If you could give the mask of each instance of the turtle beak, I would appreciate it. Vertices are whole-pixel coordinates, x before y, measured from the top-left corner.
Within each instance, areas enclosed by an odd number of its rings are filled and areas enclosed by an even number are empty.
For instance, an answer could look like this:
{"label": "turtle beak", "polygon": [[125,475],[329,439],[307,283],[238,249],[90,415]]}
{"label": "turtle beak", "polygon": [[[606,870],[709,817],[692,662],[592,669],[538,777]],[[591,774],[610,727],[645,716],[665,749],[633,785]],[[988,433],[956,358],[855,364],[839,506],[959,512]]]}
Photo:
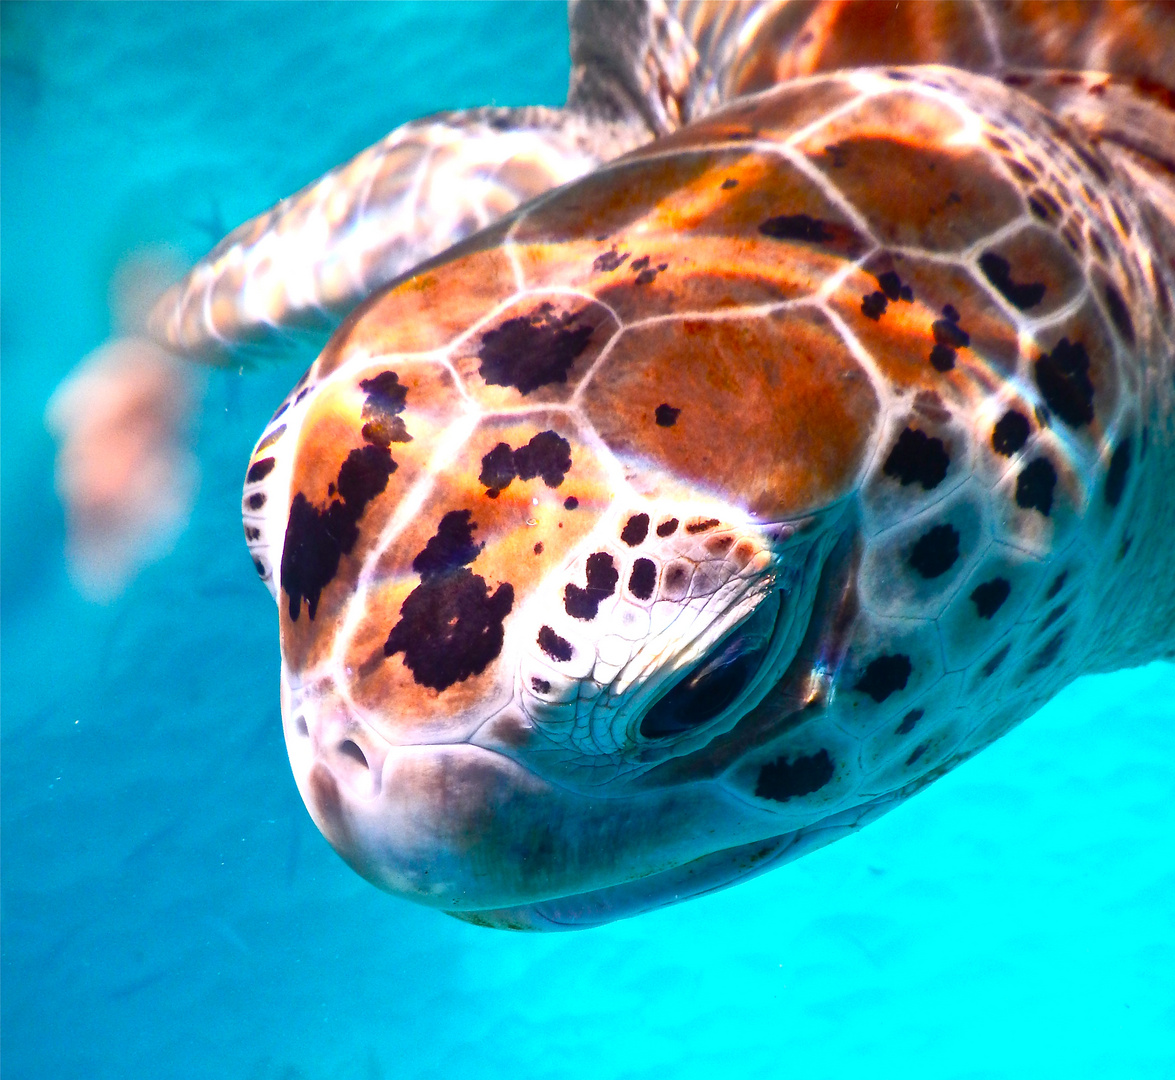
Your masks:
{"label": "turtle beak", "polygon": [[494,883],[509,869],[484,854],[496,821],[518,821],[517,803],[528,803],[536,818],[549,786],[501,754],[465,743],[422,745],[392,745],[353,712],[332,689],[300,689],[282,672],[282,711],[287,747],[297,786],[316,825],[340,855],[358,873],[385,890],[437,907],[496,906],[517,899],[512,886]]}
{"label": "turtle beak", "polygon": [[[634,914],[635,910],[608,911],[597,896],[618,886],[627,898],[620,908],[654,906],[692,894],[691,879],[671,882],[671,893],[662,898],[650,876],[666,867],[685,866],[710,854],[715,827],[742,844],[778,833],[778,821],[711,783],[635,792],[622,798],[602,798],[550,783],[499,751],[465,742],[392,746],[352,714],[336,692],[293,689],[283,673],[283,721],[294,777],[312,818],[335,849],[355,871],[382,889],[474,921],[493,925],[553,929]],[[522,916],[519,911],[557,900],[558,918]],[[577,915],[579,899],[593,898],[585,910]]]}

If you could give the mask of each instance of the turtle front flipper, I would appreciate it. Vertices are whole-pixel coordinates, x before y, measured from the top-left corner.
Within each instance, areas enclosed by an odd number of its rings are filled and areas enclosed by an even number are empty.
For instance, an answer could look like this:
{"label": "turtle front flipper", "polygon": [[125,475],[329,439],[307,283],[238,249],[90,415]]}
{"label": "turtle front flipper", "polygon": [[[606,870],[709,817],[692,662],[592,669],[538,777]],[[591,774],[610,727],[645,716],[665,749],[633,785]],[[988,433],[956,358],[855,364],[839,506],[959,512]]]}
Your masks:
{"label": "turtle front flipper", "polygon": [[488,108],[440,114],[404,125],[346,163],[231,232],[158,301],[150,319],[151,334],[177,353],[199,354],[273,343],[274,334],[307,328],[326,330],[362,299],[406,271],[542,192],[583,175],[600,163],[652,138],[652,131],[619,117],[596,120],[577,111],[532,107],[516,109]]}

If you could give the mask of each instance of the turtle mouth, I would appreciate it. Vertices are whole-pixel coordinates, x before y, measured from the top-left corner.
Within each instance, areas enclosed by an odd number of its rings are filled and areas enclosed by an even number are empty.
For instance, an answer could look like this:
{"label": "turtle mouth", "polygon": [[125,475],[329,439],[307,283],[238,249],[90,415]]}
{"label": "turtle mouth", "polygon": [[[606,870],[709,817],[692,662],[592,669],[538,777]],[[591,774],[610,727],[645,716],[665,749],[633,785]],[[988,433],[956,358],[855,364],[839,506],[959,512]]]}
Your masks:
{"label": "turtle mouth", "polygon": [[851,528],[839,522],[814,536],[792,595],[773,612],[771,671],[779,671],[757,705],[701,747],[659,763],[606,797],[539,774],[500,750],[467,742],[391,745],[356,717],[333,686],[301,687],[283,670],[282,713],[291,764],[302,798],[320,830],[348,865],[378,887],[485,925],[537,930],[585,927],[632,915],[730,885],[838,837],[872,811],[860,806],[837,816],[779,833],[780,820],[769,806],[754,806],[723,782],[724,773],[747,751],[798,722],[797,714],[822,705],[819,678],[833,679],[855,606],[856,546]]}

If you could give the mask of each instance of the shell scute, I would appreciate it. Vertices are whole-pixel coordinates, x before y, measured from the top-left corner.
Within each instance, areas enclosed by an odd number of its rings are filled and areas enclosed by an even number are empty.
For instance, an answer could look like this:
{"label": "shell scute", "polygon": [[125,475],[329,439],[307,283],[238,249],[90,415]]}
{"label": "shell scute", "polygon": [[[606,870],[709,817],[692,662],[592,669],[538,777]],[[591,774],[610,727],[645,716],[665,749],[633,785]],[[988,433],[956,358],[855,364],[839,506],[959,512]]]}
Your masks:
{"label": "shell scute", "polygon": [[466,387],[484,409],[489,410],[565,402],[620,327],[607,307],[582,294],[537,290],[514,298],[454,349],[451,360]]}
{"label": "shell scute", "polygon": [[851,205],[865,218],[873,234],[886,245],[913,247],[930,252],[961,252],[1021,216],[1024,206],[1020,192],[967,130],[959,111],[922,94],[891,92],[868,100],[812,132],[798,145]]}
{"label": "shell scute", "polygon": [[[798,309],[752,317],[657,323],[625,332],[585,393],[584,412],[620,459],[712,492],[768,519],[796,517],[839,500],[855,481],[876,421],[878,400],[868,379],[826,317],[813,309]],[[680,410],[671,428],[656,423],[657,408],[665,402]]]}

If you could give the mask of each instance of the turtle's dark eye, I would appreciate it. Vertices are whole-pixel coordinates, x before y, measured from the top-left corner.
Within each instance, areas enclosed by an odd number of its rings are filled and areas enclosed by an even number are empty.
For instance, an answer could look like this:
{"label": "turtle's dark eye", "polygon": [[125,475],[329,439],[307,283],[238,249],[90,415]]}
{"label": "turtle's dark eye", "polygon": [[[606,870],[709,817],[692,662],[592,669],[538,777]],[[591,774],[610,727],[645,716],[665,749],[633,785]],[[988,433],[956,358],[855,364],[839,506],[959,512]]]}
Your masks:
{"label": "turtle's dark eye", "polygon": [[708,722],[731,705],[758,671],[770,645],[779,605],[777,594],[762,603],[753,615],[724,639],[680,681],[650,707],[641,721],[640,730],[644,738],[659,739],[685,732]]}

